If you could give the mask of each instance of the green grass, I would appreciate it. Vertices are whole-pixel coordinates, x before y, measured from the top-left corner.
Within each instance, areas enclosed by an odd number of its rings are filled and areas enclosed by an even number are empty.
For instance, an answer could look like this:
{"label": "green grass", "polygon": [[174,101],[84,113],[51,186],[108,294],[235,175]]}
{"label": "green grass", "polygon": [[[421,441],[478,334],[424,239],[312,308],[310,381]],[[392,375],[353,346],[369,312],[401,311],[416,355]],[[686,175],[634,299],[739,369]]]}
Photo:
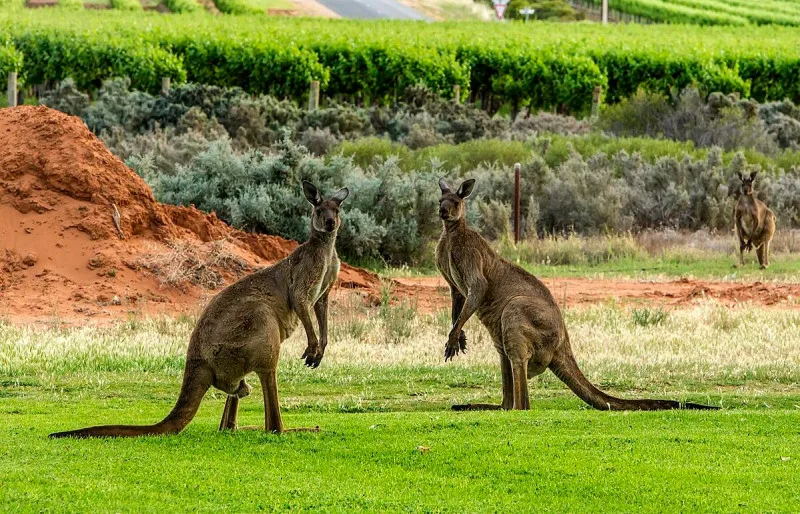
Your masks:
{"label": "green grass", "polygon": [[[800,437],[796,429],[800,416],[797,410],[728,411],[720,413],[609,413],[580,410],[572,400],[536,407],[530,412],[457,414],[443,410],[415,413],[318,413],[285,415],[289,426],[322,426],[322,433],[275,436],[251,432],[221,434],[215,431],[222,400],[207,403],[193,424],[180,436],[134,440],[52,441],[44,437],[49,431],[102,420],[131,421],[158,419],[170,406],[170,401],[120,401],[88,397],[80,402],[55,402],[5,399],[0,408],[0,475],[4,480],[0,500],[6,512],[33,512],[90,508],[96,512],[231,511],[283,511],[287,510],[457,512],[500,511],[739,511],[756,512],[792,510],[800,499]],[[241,421],[257,423],[262,415],[256,401],[245,401]]]}
{"label": "green grass", "polygon": [[295,7],[292,3],[287,0],[251,0],[251,3],[258,6],[266,12],[268,9],[287,10],[294,9]]}
{"label": "green grass", "polygon": [[770,268],[761,271],[757,263],[752,262],[753,257],[749,256],[750,263],[740,269],[732,266],[738,259],[732,255],[698,258],[688,258],[677,256],[668,256],[664,258],[644,257],[614,259],[609,261],[593,264],[584,264],[552,265],[522,262],[520,264],[534,275],[547,277],[629,278],[640,279],[664,277],[671,278],[695,278],[728,280],[787,281],[796,282],[800,277],[800,255],[788,255],[773,258]]}
{"label": "green grass", "polygon": [[[526,511],[604,512],[723,511],[769,512],[793,510],[800,500],[800,390],[800,313],[761,308],[731,309],[710,303],[661,315],[609,305],[565,310],[566,321],[580,365],[594,382],[618,396],[687,399],[724,407],[718,412],[616,413],[590,410],[549,372],[531,381],[531,412],[452,413],[451,403],[499,401],[499,370],[487,333],[475,322],[468,323],[469,353],[446,365],[440,356],[448,326],[447,313],[407,317],[407,307],[384,305],[375,309],[337,301],[331,311],[331,342],[321,368],[309,371],[298,360],[305,343],[299,332],[283,345],[279,381],[285,425],[289,428],[320,425],[322,433],[273,435],[257,432],[220,433],[216,431],[225,397],[217,391],[208,392],[195,419],[181,435],[124,440],[48,440],[47,433],[101,423],[154,423],[170,411],[177,394],[192,318],[137,320],[106,328],[66,328],[55,320],[51,327],[23,327],[0,322],[0,512],[82,511],[119,512],[206,511],[445,512]],[[255,390],[241,403],[240,424],[264,424],[259,381],[250,380]],[[389,337],[385,330],[404,320],[412,328],[407,335]]]}

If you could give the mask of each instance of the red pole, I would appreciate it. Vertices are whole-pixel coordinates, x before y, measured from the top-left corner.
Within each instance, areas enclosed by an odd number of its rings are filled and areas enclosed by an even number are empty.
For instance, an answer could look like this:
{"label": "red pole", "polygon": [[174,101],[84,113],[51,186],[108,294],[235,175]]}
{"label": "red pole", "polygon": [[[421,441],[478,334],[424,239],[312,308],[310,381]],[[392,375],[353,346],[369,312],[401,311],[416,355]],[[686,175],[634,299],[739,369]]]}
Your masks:
{"label": "red pole", "polygon": [[519,162],[514,165],[514,210],[513,214],[514,218],[514,239],[516,245],[518,243],[520,236],[520,172],[521,166]]}

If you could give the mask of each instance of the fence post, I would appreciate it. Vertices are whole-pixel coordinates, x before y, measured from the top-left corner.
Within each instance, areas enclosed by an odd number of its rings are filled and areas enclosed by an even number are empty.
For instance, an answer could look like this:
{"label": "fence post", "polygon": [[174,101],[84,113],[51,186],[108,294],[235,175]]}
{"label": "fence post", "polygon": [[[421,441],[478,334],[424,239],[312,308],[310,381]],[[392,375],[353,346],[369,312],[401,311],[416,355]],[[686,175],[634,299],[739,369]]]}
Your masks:
{"label": "fence post", "polygon": [[312,111],[316,110],[319,106],[320,86],[320,82],[317,80],[312,80],[310,84],[309,97],[308,110]]}
{"label": "fence post", "polygon": [[607,24],[608,22],[608,0],[602,0],[601,16],[602,24]]}
{"label": "fence post", "polygon": [[461,86],[459,85],[455,85],[454,88],[454,101],[456,104],[460,104],[461,96]]}
{"label": "fence post", "polygon": [[592,93],[592,97],[591,118],[594,119],[598,118],[602,91],[602,89],[599,85],[594,88]]}
{"label": "fence post", "polygon": [[516,245],[520,238],[520,176],[521,164],[517,162],[514,166],[514,205],[513,209],[514,225],[514,241]]}
{"label": "fence post", "polygon": [[162,77],[161,88],[161,94],[164,96],[168,96],[171,85],[171,81],[170,77]]}
{"label": "fence post", "polygon": [[17,107],[17,72],[8,72],[8,85],[7,89],[8,99],[8,107]]}

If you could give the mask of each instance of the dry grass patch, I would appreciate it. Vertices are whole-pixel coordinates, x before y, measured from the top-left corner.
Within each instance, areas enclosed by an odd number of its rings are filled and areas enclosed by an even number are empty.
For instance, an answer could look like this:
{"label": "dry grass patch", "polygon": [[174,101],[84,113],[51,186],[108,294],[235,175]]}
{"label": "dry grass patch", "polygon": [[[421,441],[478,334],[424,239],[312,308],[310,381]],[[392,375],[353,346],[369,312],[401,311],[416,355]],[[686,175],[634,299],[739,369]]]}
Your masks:
{"label": "dry grass patch", "polygon": [[182,288],[188,283],[212,290],[227,284],[226,275],[231,275],[237,278],[252,270],[251,266],[234,252],[229,241],[221,240],[205,243],[197,243],[188,241],[174,240],[166,243],[165,247],[150,244],[151,251],[137,260],[136,265],[140,268],[147,270],[157,277],[161,285]]}
{"label": "dry grass patch", "polygon": [[[642,309],[626,309],[613,304],[566,309],[565,317],[576,357],[587,375],[597,383],[644,389],[659,384],[741,384],[750,380],[788,384],[800,382],[800,312],[745,306],[729,308],[710,302],[691,308],[664,312],[657,308],[645,315]],[[0,324],[0,375],[9,376],[70,371],[82,372],[122,370],[144,371],[168,369],[180,371],[194,320],[189,318],[173,320],[163,318],[130,321],[111,328],[58,329]],[[331,341],[322,364],[333,374],[337,369],[406,367],[431,369],[452,367],[483,368],[496,366],[498,357],[488,334],[476,319],[467,324],[468,352],[447,365],[443,361],[443,350],[450,324],[448,312],[409,315],[411,306],[386,306],[372,310],[346,302],[332,307],[330,323]],[[298,330],[283,346],[285,367],[301,355],[306,344],[303,332]]]}

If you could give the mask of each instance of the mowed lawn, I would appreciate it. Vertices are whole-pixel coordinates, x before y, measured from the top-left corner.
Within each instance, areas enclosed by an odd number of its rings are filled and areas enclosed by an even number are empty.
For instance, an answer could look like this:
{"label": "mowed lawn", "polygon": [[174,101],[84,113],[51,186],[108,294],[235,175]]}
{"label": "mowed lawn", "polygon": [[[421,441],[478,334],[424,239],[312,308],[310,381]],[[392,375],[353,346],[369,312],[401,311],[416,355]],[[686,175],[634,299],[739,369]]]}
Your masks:
{"label": "mowed lawn", "polygon": [[[284,416],[288,427],[320,425],[322,432],[270,435],[259,432],[218,433],[216,429],[223,400],[208,397],[196,420],[180,435],[129,440],[47,440],[48,432],[102,422],[156,422],[172,407],[164,392],[178,384],[149,379],[138,400],[120,399],[105,391],[93,395],[92,388],[72,390],[79,400],[46,401],[37,393],[16,395],[11,387],[0,403],[0,508],[6,512],[75,511],[112,512],[224,511],[237,512],[301,510],[340,511],[484,512],[489,511],[739,511],[758,512],[795,510],[800,503],[800,410],[795,406],[725,410],[718,412],[619,413],[587,410],[567,394],[533,404],[532,412],[453,413],[443,407],[411,412],[287,412]],[[259,395],[244,401],[241,423],[264,423]],[[764,405],[773,402],[769,396],[760,397]],[[800,404],[800,394],[791,400]]]}
{"label": "mowed lawn", "polygon": [[[672,398],[723,406],[718,412],[602,412],[589,409],[549,372],[531,381],[531,412],[452,412],[449,405],[469,401],[499,402],[499,370],[489,342],[477,324],[468,325],[469,353],[446,365],[440,361],[447,316],[416,316],[386,306],[365,320],[344,317],[353,306],[334,307],[331,343],[321,368],[312,371],[299,364],[304,342],[298,334],[284,346],[279,380],[285,423],[289,428],[320,426],[320,433],[217,432],[224,396],[211,390],[192,424],[180,435],[122,440],[49,440],[47,433],[104,423],[154,424],[171,409],[177,395],[191,319],[136,321],[106,329],[50,327],[26,328],[0,323],[0,512],[253,512],[257,511],[380,512],[797,512],[800,501],[800,313],[759,308],[735,310],[704,303],[696,308],[668,313],[665,320],[644,325],[629,311],[612,305],[566,311],[566,319],[581,366],[595,383],[618,396]],[[251,379],[253,394],[242,401],[241,425],[264,424],[259,381]],[[399,323],[410,325],[410,334],[397,338]]]}

